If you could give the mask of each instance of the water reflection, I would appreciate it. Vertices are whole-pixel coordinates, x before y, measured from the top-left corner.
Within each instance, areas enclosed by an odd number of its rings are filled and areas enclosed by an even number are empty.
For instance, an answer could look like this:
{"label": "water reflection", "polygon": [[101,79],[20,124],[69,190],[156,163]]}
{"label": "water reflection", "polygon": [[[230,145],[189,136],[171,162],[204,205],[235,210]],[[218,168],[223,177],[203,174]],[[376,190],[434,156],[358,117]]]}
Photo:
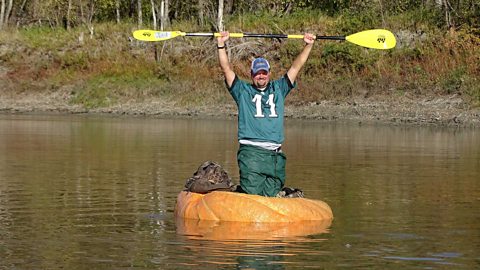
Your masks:
{"label": "water reflection", "polygon": [[[177,219],[177,234],[184,236],[185,248],[191,257],[197,258],[196,266],[209,265],[234,265],[238,268],[267,269],[284,269],[285,265],[294,264],[287,258],[301,254],[311,256],[320,256],[326,251],[320,250],[311,250],[310,245],[327,240],[320,235],[328,233],[328,228],[331,224],[331,220],[321,221],[286,223],[252,223],[204,221]],[[316,237],[309,238],[312,235]]]}
{"label": "water reflection", "polygon": [[261,223],[237,222],[224,222],[204,220],[194,220],[178,218],[176,220],[177,234],[184,235],[192,239],[217,240],[246,240],[250,239],[263,240],[271,240],[287,238],[292,238],[319,234],[328,232],[328,228],[331,224],[332,220],[318,221],[313,221],[293,222],[289,223],[283,222]]}

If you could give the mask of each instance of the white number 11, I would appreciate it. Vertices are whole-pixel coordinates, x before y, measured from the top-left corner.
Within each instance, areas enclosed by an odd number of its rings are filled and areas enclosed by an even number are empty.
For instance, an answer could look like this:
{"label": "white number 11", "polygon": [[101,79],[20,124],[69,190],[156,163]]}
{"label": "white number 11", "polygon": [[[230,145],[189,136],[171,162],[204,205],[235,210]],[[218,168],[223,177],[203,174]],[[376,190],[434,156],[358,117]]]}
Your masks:
{"label": "white number 11", "polygon": [[[261,118],[265,117],[262,110],[262,96],[258,94],[256,94],[252,100],[252,102],[254,102],[256,106],[256,112],[255,117],[259,117]],[[274,102],[274,94],[270,94],[268,99],[266,103],[268,105],[270,105],[270,113],[269,117],[278,117],[278,115],[276,113],[275,108],[276,106]]]}

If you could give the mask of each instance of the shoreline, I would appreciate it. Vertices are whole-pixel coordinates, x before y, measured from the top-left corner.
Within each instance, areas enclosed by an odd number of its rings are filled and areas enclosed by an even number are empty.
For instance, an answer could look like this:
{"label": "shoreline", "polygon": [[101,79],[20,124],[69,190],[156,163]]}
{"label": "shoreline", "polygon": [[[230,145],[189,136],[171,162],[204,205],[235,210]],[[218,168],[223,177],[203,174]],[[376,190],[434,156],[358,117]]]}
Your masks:
{"label": "shoreline", "polygon": [[[471,108],[458,96],[447,97],[441,96],[428,98],[414,99],[403,97],[378,97],[366,99],[361,98],[344,101],[324,101],[301,105],[286,105],[285,112],[285,119],[298,119],[329,122],[343,122],[397,125],[405,125],[476,128],[480,128],[480,108]],[[200,106],[193,108],[178,107],[174,103],[157,98],[150,98],[145,101],[130,101],[106,107],[91,109],[87,109],[79,105],[70,105],[68,95],[57,92],[46,94],[20,94],[10,95],[0,94],[0,114],[60,114],[130,116],[137,116],[157,118],[197,118],[234,119],[237,114],[234,102],[224,105],[220,108],[216,106]]]}

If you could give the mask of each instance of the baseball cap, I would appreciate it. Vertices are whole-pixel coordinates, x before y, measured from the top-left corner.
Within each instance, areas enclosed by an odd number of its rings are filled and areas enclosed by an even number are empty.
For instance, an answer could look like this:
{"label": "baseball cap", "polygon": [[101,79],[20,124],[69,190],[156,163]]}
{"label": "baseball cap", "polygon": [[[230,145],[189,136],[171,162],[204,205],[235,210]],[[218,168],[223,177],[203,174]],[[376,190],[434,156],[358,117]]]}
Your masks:
{"label": "baseball cap", "polygon": [[269,72],[270,68],[270,66],[267,60],[263,58],[260,57],[253,60],[251,66],[251,73],[254,74],[255,74],[262,70]]}

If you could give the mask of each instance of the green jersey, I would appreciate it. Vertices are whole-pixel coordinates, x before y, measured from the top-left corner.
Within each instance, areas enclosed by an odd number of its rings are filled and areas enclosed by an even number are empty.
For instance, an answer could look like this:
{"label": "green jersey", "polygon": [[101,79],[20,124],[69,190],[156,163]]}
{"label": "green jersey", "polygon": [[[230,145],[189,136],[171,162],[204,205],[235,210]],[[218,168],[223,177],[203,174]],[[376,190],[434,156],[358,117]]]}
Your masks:
{"label": "green jersey", "polygon": [[271,142],[281,144],[284,140],[284,106],[285,98],[296,85],[296,83],[292,84],[286,73],[282,78],[268,83],[267,88],[263,91],[258,90],[250,83],[241,80],[236,76],[229,91],[237,104],[238,108],[238,140],[247,140],[257,142]]}

